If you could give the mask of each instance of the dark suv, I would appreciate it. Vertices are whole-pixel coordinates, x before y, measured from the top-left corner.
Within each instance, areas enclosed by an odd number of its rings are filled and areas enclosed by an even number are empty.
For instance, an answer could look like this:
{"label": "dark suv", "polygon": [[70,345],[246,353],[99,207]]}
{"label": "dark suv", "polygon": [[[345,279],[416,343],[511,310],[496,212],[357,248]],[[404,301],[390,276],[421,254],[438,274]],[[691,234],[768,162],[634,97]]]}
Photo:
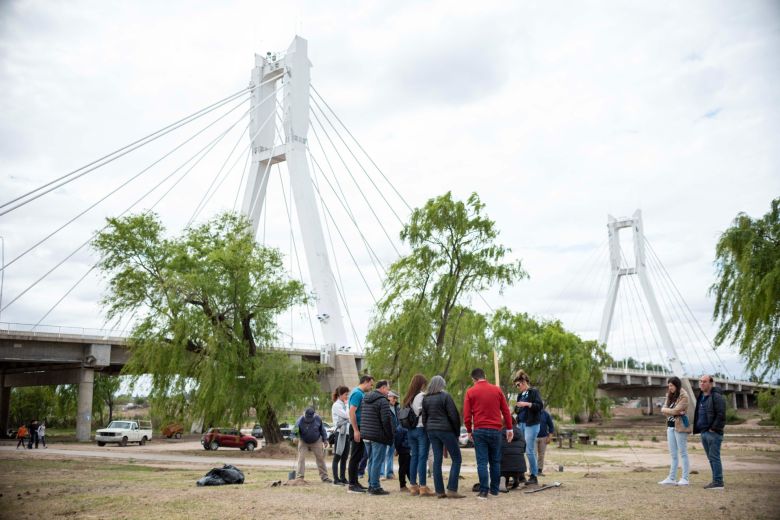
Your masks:
{"label": "dark suv", "polygon": [[206,450],[216,450],[221,447],[239,448],[243,451],[253,451],[258,445],[258,440],[254,437],[250,435],[241,434],[239,430],[234,428],[211,428],[201,437],[201,443]]}

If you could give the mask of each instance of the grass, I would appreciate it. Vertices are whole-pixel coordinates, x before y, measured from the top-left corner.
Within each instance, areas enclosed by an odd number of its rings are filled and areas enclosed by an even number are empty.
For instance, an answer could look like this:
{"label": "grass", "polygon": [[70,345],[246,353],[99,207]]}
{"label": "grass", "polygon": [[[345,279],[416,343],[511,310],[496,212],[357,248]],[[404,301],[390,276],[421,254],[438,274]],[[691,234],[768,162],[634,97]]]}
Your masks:
{"label": "grass", "polygon": [[301,518],[406,518],[416,516],[468,518],[478,515],[503,518],[517,515],[518,507],[522,507],[523,516],[536,519],[568,517],[613,519],[624,518],[657,520],[672,510],[690,510],[695,507],[697,516],[719,518],[777,518],[780,508],[780,495],[776,494],[780,473],[727,472],[727,491],[707,492],[701,488],[706,475],[698,475],[690,488],[666,488],[660,501],[657,483],[665,474],[663,468],[638,474],[627,470],[601,472],[588,479],[580,473],[556,473],[554,478],[562,482],[564,487],[531,495],[514,492],[486,502],[477,501],[468,490],[476,477],[469,475],[461,483],[461,491],[469,496],[459,501],[415,498],[397,493],[397,481],[385,483],[392,495],[380,498],[346,494],[343,488],[317,483],[302,487],[269,488],[270,481],[286,479],[286,471],[249,468],[245,470],[245,485],[199,488],[194,483],[205,472],[171,467],[149,467],[138,464],[121,464],[87,460],[14,460],[0,460],[0,471],[5,477],[0,498],[0,510],[6,518],[159,518]]}

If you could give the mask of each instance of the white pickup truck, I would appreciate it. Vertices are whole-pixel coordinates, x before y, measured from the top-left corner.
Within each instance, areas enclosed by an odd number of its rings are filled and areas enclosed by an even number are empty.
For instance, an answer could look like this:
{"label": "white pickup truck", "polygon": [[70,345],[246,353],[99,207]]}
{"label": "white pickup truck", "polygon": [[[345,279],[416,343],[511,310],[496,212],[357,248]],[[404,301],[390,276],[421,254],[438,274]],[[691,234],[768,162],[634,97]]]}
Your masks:
{"label": "white pickup truck", "polygon": [[117,420],[111,422],[107,427],[96,431],[95,438],[98,446],[104,446],[108,443],[116,443],[122,446],[126,446],[128,442],[138,442],[141,446],[152,439],[152,425],[151,421],[124,420]]}

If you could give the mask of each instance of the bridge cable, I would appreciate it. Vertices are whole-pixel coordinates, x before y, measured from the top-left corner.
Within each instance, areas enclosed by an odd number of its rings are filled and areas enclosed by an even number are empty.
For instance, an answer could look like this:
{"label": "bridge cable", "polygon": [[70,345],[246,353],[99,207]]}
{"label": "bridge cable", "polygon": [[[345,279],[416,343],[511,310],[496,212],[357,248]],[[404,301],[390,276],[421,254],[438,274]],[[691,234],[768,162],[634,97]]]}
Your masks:
{"label": "bridge cable", "polygon": [[316,112],[312,111],[312,114],[317,122],[322,128],[332,147],[361,195],[371,213],[377,222],[396,253],[400,256],[400,254],[393,240],[388,233],[383,224],[359,184],[355,178],[346,162],[339,152],[329,135],[317,116]]}
{"label": "bridge cable", "polygon": [[[669,313],[674,315],[674,320],[669,323],[673,325],[678,335],[679,349],[678,354],[683,353],[688,354],[689,360],[689,365],[693,370],[694,364],[688,350],[692,350],[695,355],[702,370],[707,370],[706,365],[707,365],[701,357],[697,348],[695,348],[696,341],[691,335],[689,331],[684,325],[685,318],[680,313],[680,309],[674,301],[658,268],[653,262],[651,256],[647,264],[651,273],[658,283],[659,292],[665,306],[669,309]],[[690,348],[685,348],[683,335],[687,341]],[[670,314],[669,319],[673,318]]]}
{"label": "bridge cable", "polygon": [[[323,118],[333,130],[336,135],[352,157],[355,162],[361,170],[395,217],[402,226],[403,221],[369,174],[347,143],[345,139],[341,135],[335,125],[331,122],[326,113],[319,105],[314,97],[310,97],[313,102],[313,106],[319,110]],[[330,138],[326,128],[320,121],[316,111],[312,109],[311,113],[322,127],[327,136]],[[335,143],[331,142],[331,145],[337,150]],[[339,158],[346,164],[339,154]],[[357,185],[357,182],[353,176],[353,180]]]}
{"label": "bridge cable", "polygon": [[[346,315],[349,322],[352,334],[359,352],[363,350],[362,345],[357,333],[350,311],[343,293],[345,292],[343,280],[338,260],[336,256],[336,250],[334,245],[329,223],[321,207],[318,206],[318,211],[324,224],[330,247],[330,257],[333,258],[336,271],[337,278],[331,273]],[[315,189],[319,192],[319,182],[317,179],[316,170],[312,164],[310,164],[310,169],[312,173],[312,181],[315,185]],[[311,163],[311,154],[307,154],[308,161]]]}
{"label": "bridge cable", "polygon": [[[351,222],[353,223],[357,231],[369,252],[369,256],[372,262],[376,259],[385,275],[387,274],[381,261],[376,253],[373,249],[368,241],[363,234],[358,224],[354,219],[350,217]],[[324,171],[314,156],[311,153],[309,154],[314,165],[320,170],[322,177],[326,182],[335,195],[337,200],[341,203],[349,217],[351,212],[346,208],[346,203],[339,198],[338,194],[330,181],[325,174]],[[319,188],[315,187],[319,193]]]}
{"label": "bridge cable", "polygon": [[[247,100],[243,100],[227,112],[207,125],[190,137],[159,158],[99,199],[56,229],[5,264],[0,269],[4,270],[38,247],[91,210],[122,189],[178,150],[190,142],[198,136],[241,106]],[[248,110],[242,114],[241,119],[249,112]]]}
{"label": "bridge cable", "polygon": [[350,131],[317,90],[312,83],[311,85],[311,89],[328,109],[358,147],[369,160],[376,169],[399,198],[406,206],[410,212],[414,209],[408,204],[404,198],[369,155]]}
{"label": "bridge cable", "polygon": [[[85,165],[0,205],[0,210],[22,199],[29,198],[8,209],[0,211],[0,216],[7,214],[35,200],[40,197],[124,156],[133,151],[207,114],[236,99],[248,91],[252,90],[257,87],[248,87],[189,115],[161,129],[131,143]],[[34,196],[35,193],[45,189],[50,188]],[[51,186],[61,181],[63,181],[55,186]]]}
{"label": "bridge cable", "polygon": [[[324,171],[320,166],[321,174],[326,181],[349,218],[356,227],[363,243],[366,247],[370,259],[380,281],[382,276],[376,266],[374,259],[375,257],[385,275],[386,275],[386,270],[383,263],[371,248],[368,242],[361,232],[354,213],[349,205],[348,198],[343,189],[336,173],[324,148],[314,125],[311,128],[335,183],[338,188],[338,192],[334,189],[332,185],[325,175]],[[315,160],[310,148],[307,148],[310,163]],[[312,163],[312,172],[314,173],[314,166]]]}
{"label": "bridge cable", "polygon": [[[295,261],[297,265],[300,282],[305,286],[298,250],[293,231],[293,221],[289,204],[288,206],[287,196],[284,187],[284,183],[279,165],[277,162],[277,171],[282,192],[284,203],[286,213],[290,227],[291,235],[291,241],[295,256]],[[311,311],[310,306],[306,306],[307,311],[306,313],[315,347],[317,347],[317,338],[314,329],[313,322],[311,318]],[[290,191],[290,196],[292,196],[292,188]]]}
{"label": "bridge cable", "polygon": [[[203,153],[188,170],[164,193],[162,197],[155,202],[146,212],[151,211],[173,188],[191,172],[194,168],[221,140],[225,135],[243,119],[243,114],[241,118],[232,125],[226,130],[184,162],[170,174],[163,179],[122,212],[119,217],[123,216],[150,194],[183,168],[200,154]],[[16,296],[0,310],[1,313],[49,275],[91,242],[97,235],[108,227],[108,223],[99,230],[94,233],[83,243],[38,279]]]}
{"label": "bridge cable", "polygon": [[78,279],[76,283],[71,286],[57,301],[54,305],[52,305],[49,309],[35,324],[32,328],[32,331],[34,331],[65,298],[70,295],[73,290],[97,267],[97,263],[95,263]]}
{"label": "bridge cable", "polygon": [[[242,157],[243,154],[239,154],[229,169],[225,171],[225,167],[230,160],[233,154],[243,139],[249,128],[252,121],[249,121],[241,133],[217,172],[213,177],[211,182],[204,193],[190,218],[186,224],[185,229],[189,228],[200,213],[211,199],[213,195],[219,188],[232,171],[236,164]],[[226,173],[213,192],[211,191],[218,179],[222,174],[224,170]]]}
{"label": "bridge cable", "polygon": [[238,185],[238,189],[236,190],[236,194],[232,208],[234,212],[237,211],[238,200],[241,192],[241,188],[243,187],[244,179],[246,176],[249,168],[251,155],[251,150],[246,156],[245,163],[242,170],[242,175],[239,181]]}
{"label": "bridge cable", "polygon": [[668,281],[689,314],[692,319],[692,323],[697,327],[693,330],[698,330],[701,335],[710,346],[711,348],[711,352],[716,356],[718,363],[729,377],[733,377],[725,366],[716,349],[698,321],[677,287],[674,283],[664,265],[648,240],[644,239],[646,244],[651,253],[651,257],[654,258],[660,267],[662,272],[667,277]]}

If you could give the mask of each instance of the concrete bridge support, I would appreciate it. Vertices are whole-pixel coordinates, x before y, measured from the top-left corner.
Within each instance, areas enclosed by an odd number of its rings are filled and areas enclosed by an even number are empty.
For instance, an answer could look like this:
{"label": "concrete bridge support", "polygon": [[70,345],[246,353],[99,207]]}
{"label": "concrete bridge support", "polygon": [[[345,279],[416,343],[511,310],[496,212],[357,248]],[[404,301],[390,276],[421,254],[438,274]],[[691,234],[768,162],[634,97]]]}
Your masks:
{"label": "concrete bridge support", "polygon": [[11,387],[5,388],[5,374],[0,372],[0,437],[6,437],[9,426],[10,404]]}
{"label": "concrete bridge support", "polygon": [[749,407],[749,400],[748,395],[747,393],[743,393],[742,396],[743,407],[744,409],[748,409]]}
{"label": "concrete bridge support", "polygon": [[94,382],[94,369],[90,368],[81,368],[80,371],[78,385],[78,407],[77,412],[76,435],[77,441],[84,442],[90,441],[91,431],[92,409]]}

